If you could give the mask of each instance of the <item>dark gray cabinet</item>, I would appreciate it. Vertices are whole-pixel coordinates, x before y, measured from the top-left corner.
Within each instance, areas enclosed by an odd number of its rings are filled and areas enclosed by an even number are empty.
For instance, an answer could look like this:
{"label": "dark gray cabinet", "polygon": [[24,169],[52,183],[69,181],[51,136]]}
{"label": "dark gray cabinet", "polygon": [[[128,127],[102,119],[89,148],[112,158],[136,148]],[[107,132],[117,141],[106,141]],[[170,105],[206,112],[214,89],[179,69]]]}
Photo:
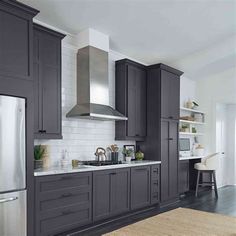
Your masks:
{"label": "dark gray cabinet", "polygon": [[147,207],[153,206],[159,203],[160,195],[160,164],[140,166],[129,168],[117,168],[105,170],[97,170],[92,172],[75,173],[36,177],[35,182],[35,236],[41,236],[56,235],[82,226],[101,223],[100,221],[118,216]]}
{"label": "dark gray cabinet", "polygon": [[140,64],[131,61],[127,59],[124,59],[116,62],[116,109],[128,117],[128,121],[116,121],[116,140],[143,140],[146,135],[146,70],[144,66]]}
{"label": "dark gray cabinet", "polygon": [[161,75],[161,92],[162,90],[161,94],[161,117],[163,118],[174,119],[178,120],[179,119],[180,93],[180,81],[179,76],[170,72],[163,70],[160,71]]}
{"label": "dark gray cabinet", "polygon": [[151,204],[155,204],[159,203],[160,199],[160,165],[152,165],[151,168],[151,183],[150,181],[151,185]]}
{"label": "dark gray cabinet", "polygon": [[131,168],[131,210],[133,210],[144,207],[150,205],[150,166],[143,166],[139,167],[135,167]]}
{"label": "dark gray cabinet", "polygon": [[56,235],[57,234],[92,222],[92,173],[87,172],[85,173],[81,173],[60,175],[39,177],[35,178],[35,235],[40,236]]}
{"label": "dark gray cabinet", "polygon": [[0,3],[0,30],[1,34],[0,39],[0,76],[1,76],[7,79],[8,78],[32,79],[32,39],[33,41],[32,32],[32,19],[38,12],[38,11],[25,5],[15,1],[6,0],[2,0]]}
{"label": "dark gray cabinet", "polygon": [[166,205],[175,202],[178,198],[178,128],[179,110],[180,76],[184,73],[180,71],[163,64],[155,64],[147,67],[147,135],[145,141],[137,143],[145,154],[145,158],[151,160],[160,160],[161,162],[161,193],[160,195],[161,205]]}
{"label": "dark gray cabinet", "polygon": [[51,139],[62,138],[61,131],[61,41],[64,36],[66,36],[56,32],[48,29],[39,25],[34,24],[34,84],[35,106],[35,123],[34,128],[35,138],[40,139]]}
{"label": "dark gray cabinet", "polygon": [[178,177],[179,181],[178,187],[180,195],[182,193],[188,192],[189,190],[189,160],[182,160],[180,161],[179,162],[179,173]]}
{"label": "dark gray cabinet", "polygon": [[101,171],[97,171],[93,173],[93,220],[96,221],[100,220],[129,211],[130,204],[129,200],[130,188],[130,169],[128,168],[121,169],[107,170]]}
{"label": "dark gray cabinet", "polygon": [[165,120],[163,119],[161,123],[161,158],[162,163],[161,168],[161,201],[164,202],[168,201],[172,199],[176,199],[178,196],[178,121],[169,120]]}

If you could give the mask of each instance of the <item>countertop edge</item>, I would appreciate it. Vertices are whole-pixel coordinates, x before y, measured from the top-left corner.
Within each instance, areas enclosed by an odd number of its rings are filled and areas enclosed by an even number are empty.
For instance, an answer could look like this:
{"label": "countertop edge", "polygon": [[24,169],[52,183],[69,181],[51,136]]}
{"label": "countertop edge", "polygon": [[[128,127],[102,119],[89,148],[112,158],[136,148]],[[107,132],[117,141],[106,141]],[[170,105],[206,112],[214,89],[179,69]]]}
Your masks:
{"label": "countertop edge", "polygon": [[129,168],[133,167],[150,165],[161,164],[161,161],[149,161],[151,162],[135,163],[127,163],[114,165],[104,166],[98,166],[100,167],[94,166],[88,166],[81,168],[76,169],[69,168],[65,168],[55,167],[55,169],[51,168],[52,169],[44,170],[34,171],[34,176],[36,177],[53,175],[64,174],[79,173],[86,172],[90,172],[102,170],[116,169],[125,168]]}

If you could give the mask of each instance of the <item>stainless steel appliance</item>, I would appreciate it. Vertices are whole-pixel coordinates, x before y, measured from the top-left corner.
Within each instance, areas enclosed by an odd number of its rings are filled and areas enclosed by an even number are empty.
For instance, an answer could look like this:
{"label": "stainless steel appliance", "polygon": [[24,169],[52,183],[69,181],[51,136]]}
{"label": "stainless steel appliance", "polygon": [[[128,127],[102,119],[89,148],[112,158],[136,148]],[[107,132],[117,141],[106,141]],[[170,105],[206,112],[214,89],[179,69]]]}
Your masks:
{"label": "stainless steel appliance", "polygon": [[25,142],[25,99],[15,97],[0,95],[0,236],[26,236],[26,165]]}
{"label": "stainless steel appliance", "polygon": [[77,104],[67,113],[67,117],[90,119],[103,120],[128,120],[125,116],[116,110],[109,106],[109,91],[108,68],[108,52],[102,50],[91,46],[87,46],[78,50],[77,59]]}

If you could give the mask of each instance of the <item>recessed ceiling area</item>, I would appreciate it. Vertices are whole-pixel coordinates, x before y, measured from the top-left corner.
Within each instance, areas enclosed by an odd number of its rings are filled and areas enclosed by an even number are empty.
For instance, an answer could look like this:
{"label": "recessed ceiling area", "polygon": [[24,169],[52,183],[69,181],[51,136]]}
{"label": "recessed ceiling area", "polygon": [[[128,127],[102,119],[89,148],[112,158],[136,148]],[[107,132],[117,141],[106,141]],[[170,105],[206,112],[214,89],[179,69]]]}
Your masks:
{"label": "recessed ceiling area", "polygon": [[[88,28],[92,28],[110,36],[110,48],[147,64],[151,64],[161,62],[176,65],[178,61],[204,50],[213,47],[217,48],[217,45],[233,37],[236,32],[236,0],[221,1],[205,0],[206,1],[192,0],[119,0],[42,0],[38,1],[34,0],[19,0],[22,2],[40,10],[40,12],[36,19],[72,34],[76,34],[82,30]],[[186,71],[185,65],[182,62],[180,70]],[[235,50],[235,45],[233,42],[231,50]],[[236,59],[231,54],[231,60]],[[228,62],[225,58],[224,63]],[[228,63],[231,65],[232,61]]]}

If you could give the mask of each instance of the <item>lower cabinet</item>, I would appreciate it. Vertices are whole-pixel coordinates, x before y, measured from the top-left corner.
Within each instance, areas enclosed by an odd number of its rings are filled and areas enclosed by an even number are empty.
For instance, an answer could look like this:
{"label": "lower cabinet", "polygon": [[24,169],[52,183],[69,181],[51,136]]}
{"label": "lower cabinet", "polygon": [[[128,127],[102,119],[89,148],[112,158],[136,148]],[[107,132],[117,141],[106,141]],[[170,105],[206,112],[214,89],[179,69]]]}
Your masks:
{"label": "lower cabinet", "polygon": [[103,170],[99,170],[91,172],[63,174],[35,177],[35,236],[48,236],[57,235],[80,227],[123,214],[159,203],[160,189],[159,183],[160,165],[149,165],[129,168],[122,168]]}
{"label": "lower cabinet", "polygon": [[92,222],[92,173],[86,171],[86,173],[57,175],[37,177],[35,179],[35,212],[36,210],[35,219],[35,235],[40,236],[56,235],[57,234]]}
{"label": "lower cabinet", "polygon": [[131,210],[133,210],[144,207],[148,205],[150,205],[150,166],[140,166],[142,167],[137,167],[131,168]]}
{"label": "lower cabinet", "polygon": [[96,221],[129,211],[130,205],[129,201],[130,195],[130,168],[123,168],[125,169],[120,169],[100,171],[95,171],[93,174],[93,220]]}
{"label": "lower cabinet", "polygon": [[178,172],[179,180],[178,186],[179,190],[178,188],[180,194],[183,193],[190,191],[189,190],[189,160],[182,160],[180,161],[179,162],[179,174]]}

